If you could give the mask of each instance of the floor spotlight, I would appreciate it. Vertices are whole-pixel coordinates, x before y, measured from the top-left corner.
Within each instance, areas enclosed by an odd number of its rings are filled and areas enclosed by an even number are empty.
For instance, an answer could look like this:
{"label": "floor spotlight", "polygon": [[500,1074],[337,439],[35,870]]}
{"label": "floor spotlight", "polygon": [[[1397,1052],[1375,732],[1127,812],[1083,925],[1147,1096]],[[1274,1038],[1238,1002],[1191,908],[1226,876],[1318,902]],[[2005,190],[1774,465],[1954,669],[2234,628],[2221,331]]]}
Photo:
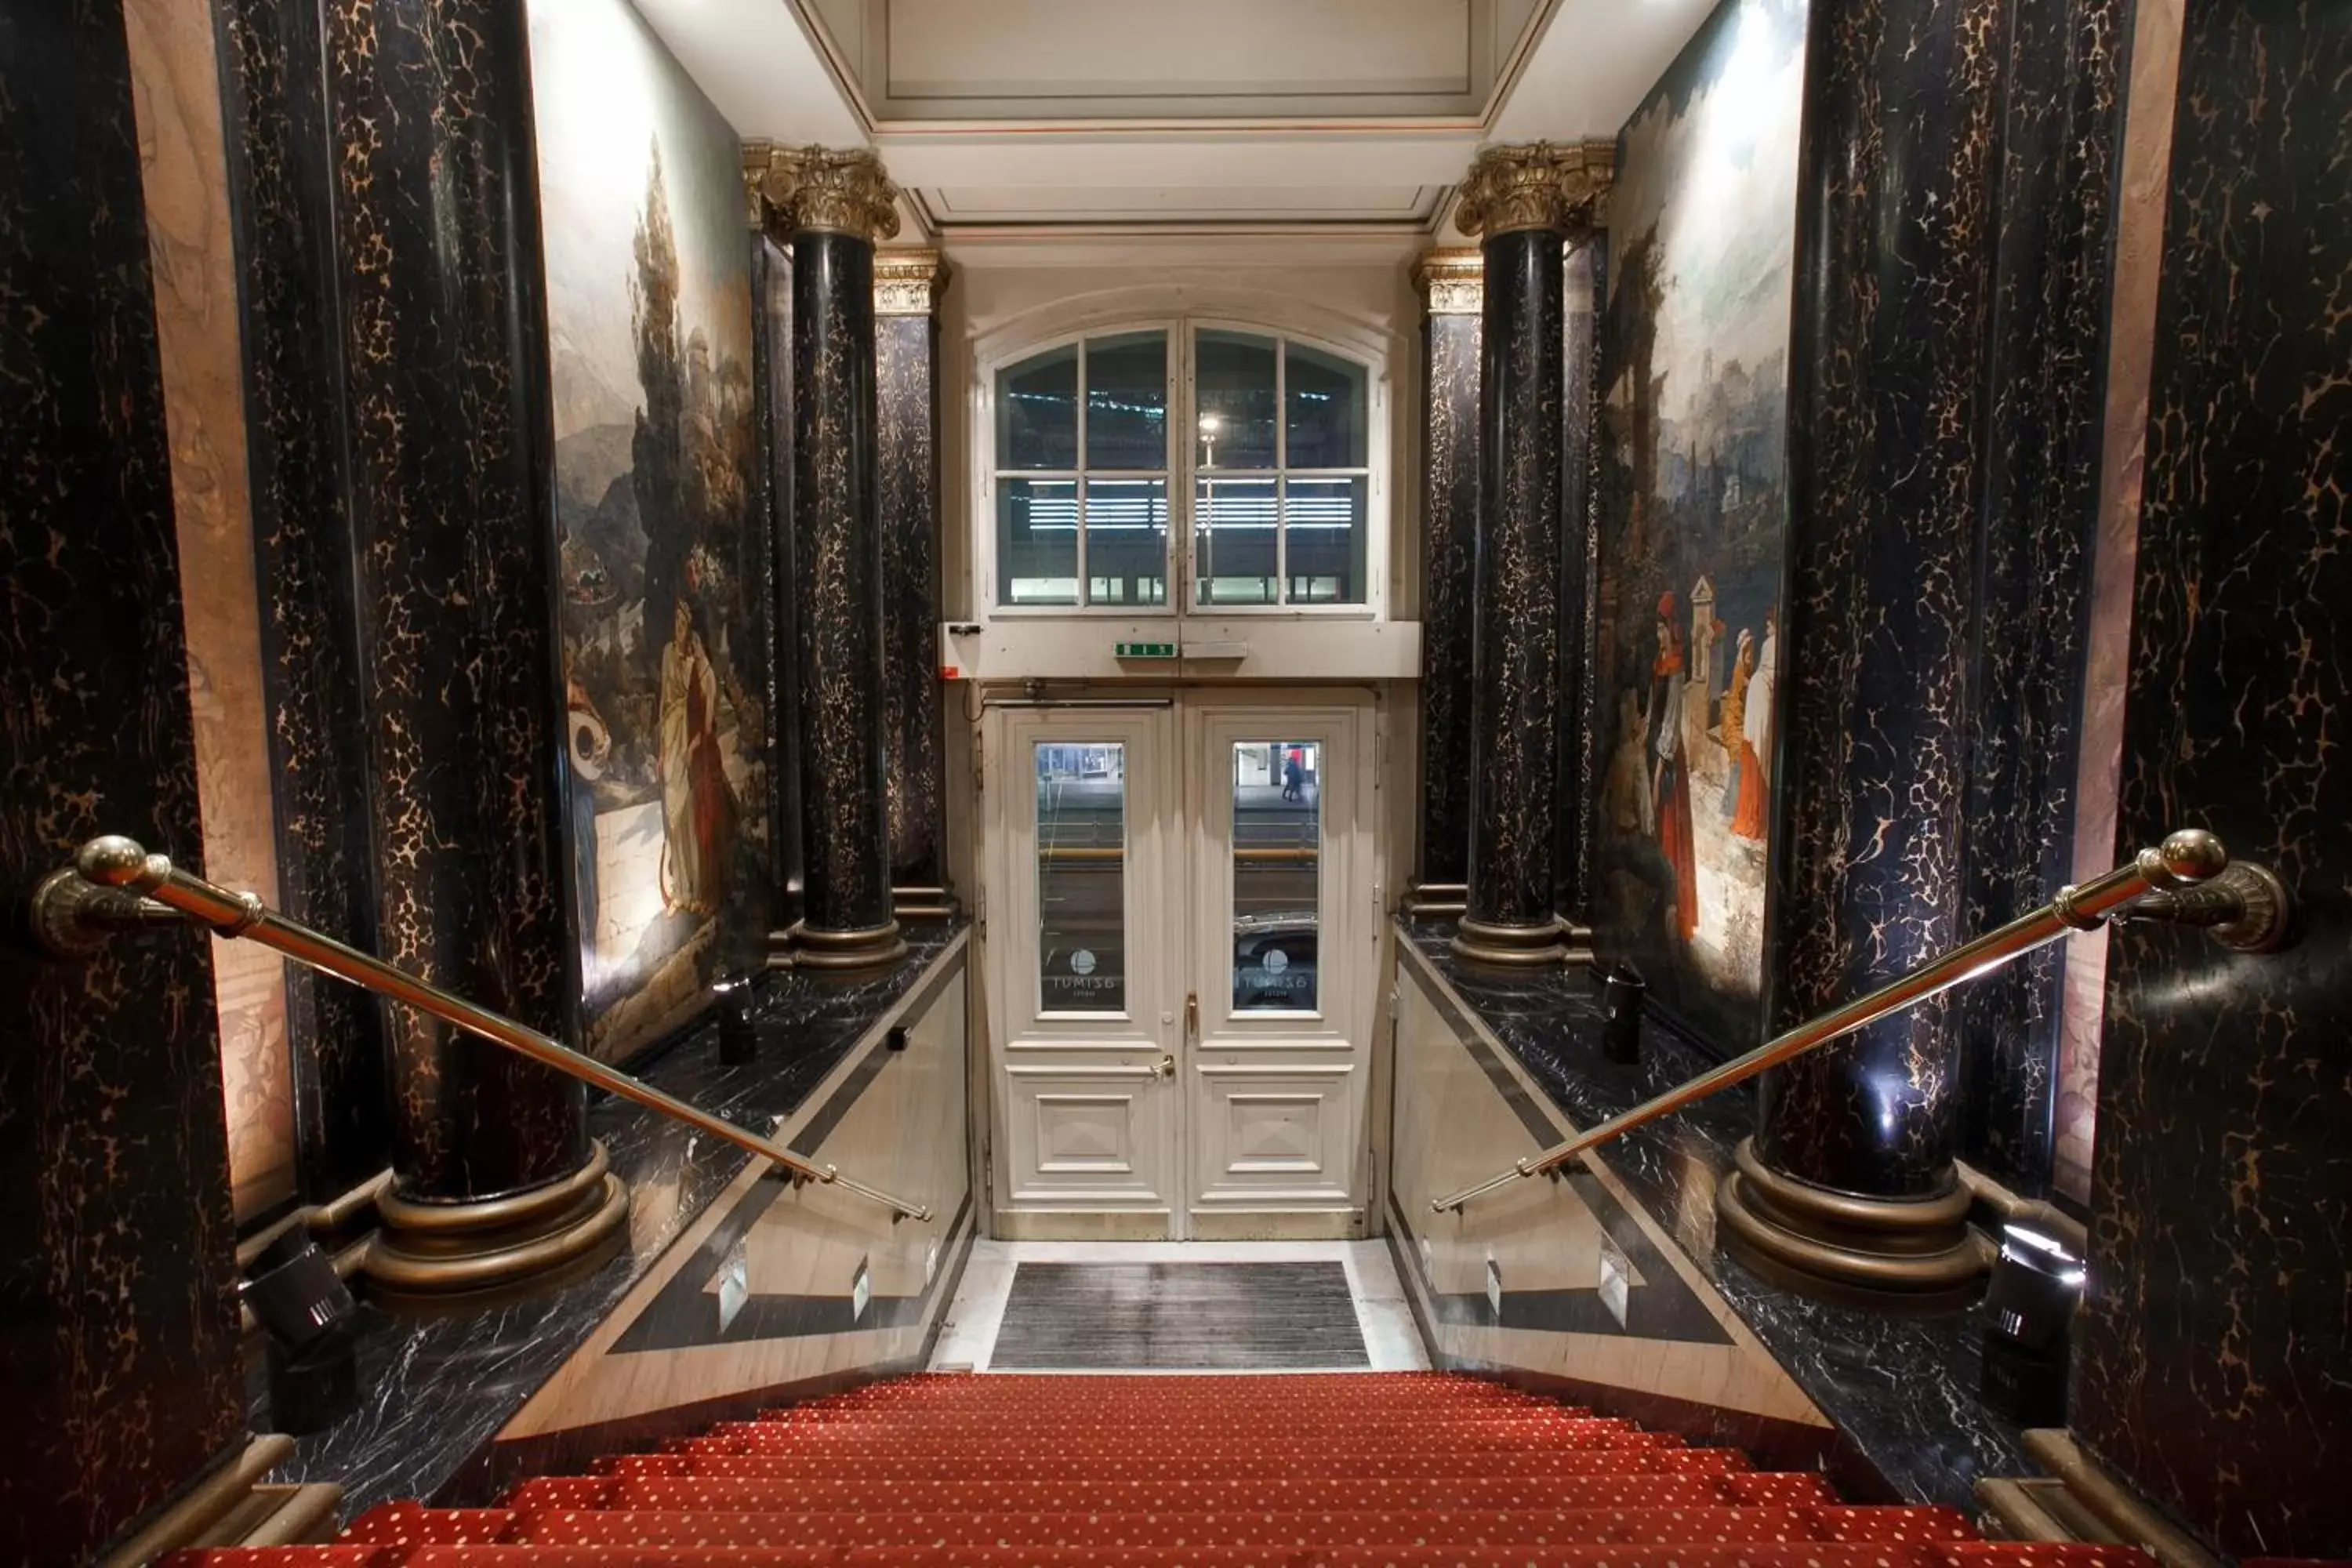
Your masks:
{"label": "floor spotlight", "polygon": [[1999,1260],[1994,1267],[1985,1300],[1990,1320],[1985,1331],[1981,1394],[1986,1406],[2027,1426],[2057,1426],[2064,1424],[2071,1322],[2086,1281],[2084,1263],[2056,1239],[2029,1227],[2012,1224],[2004,1227]]}
{"label": "floor spotlight", "polygon": [[252,1307],[266,1333],[271,1423],[276,1429],[294,1436],[319,1430],[357,1407],[358,1387],[354,1323],[358,1305],[329,1258],[299,1223],[271,1240],[256,1259],[251,1276],[240,1285],[241,1299]]}

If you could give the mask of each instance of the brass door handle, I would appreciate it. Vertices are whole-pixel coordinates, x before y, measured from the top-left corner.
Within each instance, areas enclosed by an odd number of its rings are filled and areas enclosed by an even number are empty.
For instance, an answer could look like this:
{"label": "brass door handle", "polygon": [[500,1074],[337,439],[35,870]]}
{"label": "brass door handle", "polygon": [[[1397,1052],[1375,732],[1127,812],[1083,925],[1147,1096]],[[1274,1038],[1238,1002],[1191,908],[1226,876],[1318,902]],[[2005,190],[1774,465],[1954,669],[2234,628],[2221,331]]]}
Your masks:
{"label": "brass door handle", "polygon": [[1184,1037],[1189,1042],[1198,1040],[1200,1028],[1200,1012],[1198,993],[1188,993],[1185,1005],[1184,1026]]}
{"label": "brass door handle", "polygon": [[1173,1078],[1176,1068],[1176,1058],[1171,1053],[1163,1053],[1159,1065],[1160,1075],[1166,1078]]}

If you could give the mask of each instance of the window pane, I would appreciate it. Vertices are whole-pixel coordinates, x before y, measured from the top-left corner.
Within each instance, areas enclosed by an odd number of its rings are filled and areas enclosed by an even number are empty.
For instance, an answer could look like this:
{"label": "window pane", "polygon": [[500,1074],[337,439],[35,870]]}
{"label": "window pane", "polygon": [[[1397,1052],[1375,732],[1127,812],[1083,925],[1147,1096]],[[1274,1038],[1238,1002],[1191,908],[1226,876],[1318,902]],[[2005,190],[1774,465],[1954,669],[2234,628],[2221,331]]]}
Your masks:
{"label": "window pane", "polygon": [[1165,332],[1150,331],[1088,340],[1087,346],[1087,467],[1090,469],[1165,469],[1169,462],[1166,443],[1167,390],[1167,344]]}
{"label": "window pane", "polygon": [[1276,602],[1278,573],[1276,541],[1276,483],[1274,479],[1201,477],[1195,482],[1197,601],[1205,605],[1267,604]]}
{"label": "window pane", "polygon": [[1124,1013],[1126,1005],[1124,951],[1124,748],[1118,743],[1040,743],[1034,747],[1041,1008],[1052,1012]]}
{"label": "window pane", "polygon": [[1287,479],[1284,509],[1286,562],[1289,603],[1361,604],[1366,597],[1367,479],[1359,477],[1345,479]]}
{"label": "window pane", "polygon": [[1234,899],[1234,1012],[1313,1010],[1317,1005],[1317,960],[1319,904],[1319,746],[1311,742],[1244,742],[1233,747]]}
{"label": "window pane", "polygon": [[1258,335],[1203,329],[1196,338],[1197,458],[1201,467],[1224,468],[1270,468],[1276,463],[1276,340]]}
{"label": "window pane", "polygon": [[1362,366],[1297,343],[1286,344],[1285,389],[1287,447],[1285,462],[1287,468],[1330,468],[1367,467],[1368,460],[1366,369]]}
{"label": "window pane", "polygon": [[1089,581],[1088,604],[1162,605],[1166,602],[1168,544],[1167,484],[1164,479],[1109,479],[1090,477],[1086,486],[1087,569]]}
{"label": "window pane", "polygon": [[1074,344],[1052,350],[999,372],[997,389],[997,466],[1002,468],[1074,469],[1077,467],[1077,347]]}
{"label": "window pane", "polygon": [[998,479],[1000,500],[998,554],[1000,582],[999,603],[1009,605],[1068,605],[1077,604],[1077,537],[1076,481],[1070,479]]}

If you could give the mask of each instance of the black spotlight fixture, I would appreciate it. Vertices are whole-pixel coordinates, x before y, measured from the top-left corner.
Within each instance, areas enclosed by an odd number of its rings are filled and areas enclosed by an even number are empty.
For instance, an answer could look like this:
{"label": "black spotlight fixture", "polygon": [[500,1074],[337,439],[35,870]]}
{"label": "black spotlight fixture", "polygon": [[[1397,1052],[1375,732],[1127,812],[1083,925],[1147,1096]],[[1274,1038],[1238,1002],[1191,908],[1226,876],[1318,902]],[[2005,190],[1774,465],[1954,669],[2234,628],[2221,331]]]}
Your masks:
{"label": "black spotlight fixture", "polygon": [[2028,1427],[2064,1425],[2071,1323],[2086,1279],[2084,1263],[2057,1240],[2028,1226],[2012,1224],[2004,1226],[1999,1259],[1993,1268],[1985,1300],[1990,1320],[1985,1331],[1981,1396],[1988,1407]]}
{"label": "black spotlight fixture", "polygon": [[751,981],[746,976],[735,976],[714,983],[712,990],[717,999],[719,1037],[719,1059],[722,1065],[738,1066],[751,1063],[758,1055],[757,1035],[751,1014]]}
{"label": "black spotlight fixture", "polygon": [[1610,967],[1602,980],[1603,1026],[1601,1048],[1603,1058],[1612,1062],[1634,1063],[1640,1059],[1639,1027],[1646,994],[1646,982],[1632,964],[1620,961]]}
{"label": "black spotlight fixture", "polygon": [[354,1325],[358,1305],[329,1258],[299,1223],[272,1239],[255,1260],[251,1276],[240,1284],[240,1298],[252,1308],[266,1334],[268,1394],[274,1427],[293,1436],[320,1430],[358,1406],[358,1384]]}

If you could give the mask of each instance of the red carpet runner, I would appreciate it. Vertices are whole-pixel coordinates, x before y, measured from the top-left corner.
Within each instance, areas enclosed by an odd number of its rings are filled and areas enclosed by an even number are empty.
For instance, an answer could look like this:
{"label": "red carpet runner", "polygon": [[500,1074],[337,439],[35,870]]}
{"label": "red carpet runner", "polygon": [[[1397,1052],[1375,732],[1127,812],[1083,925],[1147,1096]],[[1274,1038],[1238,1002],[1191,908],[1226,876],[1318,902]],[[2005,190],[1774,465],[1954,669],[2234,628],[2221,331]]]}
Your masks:
{"label": "red carpet runner", "polygon": [[523,1481],[495,1509],[447,1510],[393,1503],[362,1515],[334,1545],[182,1552],[165,1568],[514,1568],[846,1564],[924,1568],[955,1564],[1113,1564],[1129,1568],[2147,1568],[2134,1548],[1988,1542],[1951,1510],[1844,1506],[1816,1475],[1755,1472],[1739,1451],[1698,1447],[1475,1379],[1434,1373],[1242,1376],[1042,1376],[940,1374],[902,1378],[716,1429],[659,1453],[611,1458],[593,1476]]}

